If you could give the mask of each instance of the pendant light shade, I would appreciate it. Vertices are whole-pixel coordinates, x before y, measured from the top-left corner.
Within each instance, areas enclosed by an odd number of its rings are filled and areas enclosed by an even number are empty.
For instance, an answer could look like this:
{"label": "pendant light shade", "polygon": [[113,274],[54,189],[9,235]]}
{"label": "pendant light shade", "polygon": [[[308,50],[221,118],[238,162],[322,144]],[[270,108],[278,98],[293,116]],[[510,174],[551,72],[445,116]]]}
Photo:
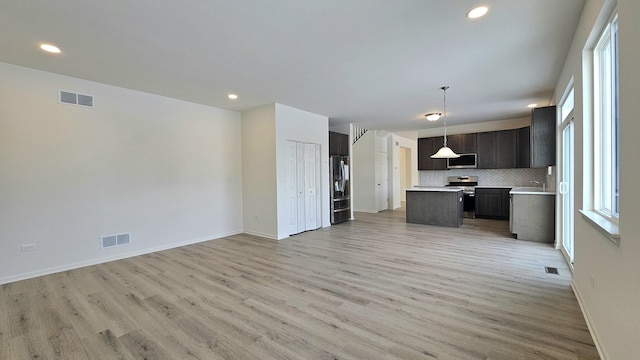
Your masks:
{"label": "pendant light shade", "polygon": [[460,156],[452,151],[447,145],[446,128],[446,91],[450,86],[444,86],[440,88],[443,90],[443,110],[442,114],[443,118],[444,130],[443,147],[440,148],[435,154],[431,155],[431,158],[438,159],[459,158]]}
{"label": "pendant light shade", "polygon": [[440,119],[441,113],[430,113],[425,115],[426,119],[430,121],[436,121]]}
{"label": "pendant light shade", "polygon": [[438,159],[457,158],[461,156],[457,154],[452,151],[449,147],[445,146],[442,146],[436,153],[431,156],[431,158]]}

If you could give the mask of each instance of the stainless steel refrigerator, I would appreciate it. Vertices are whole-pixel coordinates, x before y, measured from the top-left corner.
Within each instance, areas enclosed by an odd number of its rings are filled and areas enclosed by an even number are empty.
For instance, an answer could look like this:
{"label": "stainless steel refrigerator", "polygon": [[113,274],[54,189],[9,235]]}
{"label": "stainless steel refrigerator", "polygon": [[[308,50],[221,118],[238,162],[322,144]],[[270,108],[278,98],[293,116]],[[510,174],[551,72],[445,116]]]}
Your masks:
{"label": "stainless steel refrigerator", "polygon": [[330,199],[331,203],[330,204],[331,224],[336,224],[350,219],[351,211],[350,183],[349,176],[349,157],[347,156],[332,155],[329,160],[330,176],[331,182]]}

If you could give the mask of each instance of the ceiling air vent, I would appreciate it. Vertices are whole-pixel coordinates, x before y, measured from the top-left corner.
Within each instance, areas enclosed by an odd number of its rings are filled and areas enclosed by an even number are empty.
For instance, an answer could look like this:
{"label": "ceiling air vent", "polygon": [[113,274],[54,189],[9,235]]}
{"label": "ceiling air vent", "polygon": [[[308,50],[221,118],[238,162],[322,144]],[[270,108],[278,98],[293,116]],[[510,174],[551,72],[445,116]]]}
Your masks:
{"label": "ceiling air vent", "polygon": [[113,235],[105,236],[101,237],[101,247],[102,249],[114,247],[124,245],[131,244],[131,236],[129,232],[124,234]]}
{"label": "ceiling air vent", "polygon": [[72,92],[65,91],[59,90],[59,102],[61,103],[91,107],[94,107],[93,100],[93,96],[74,93]]}

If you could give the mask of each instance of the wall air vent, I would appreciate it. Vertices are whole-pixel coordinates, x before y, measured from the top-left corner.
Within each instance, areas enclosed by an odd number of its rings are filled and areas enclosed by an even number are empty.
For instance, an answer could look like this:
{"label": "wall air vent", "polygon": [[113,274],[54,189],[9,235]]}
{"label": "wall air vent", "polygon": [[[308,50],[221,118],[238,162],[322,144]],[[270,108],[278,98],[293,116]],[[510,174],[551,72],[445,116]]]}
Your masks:
{"label": "wall air vent", "polygon": [[553,267],[545,267],[545,269],[546,273],[550,274],[554,274],[558,275],[559,273],[557,268]]}
{"label": "wall air vent", "polygon": [[59,101],[62,103],[73,104],[77,104],[77,94],[69,92],[64,91],[60,91],[59,96]]}
{"label": "wall air vent", "polygon": [[101,237],[100,241],[102,249],[114,247],[124,245],[131,244],[131,233],[126,233],[124,234],[110,235]]}
{"label": "wall air vent", "polygon": [[94,106],[93,100],[93,96],[74,93],[72,92],[65,91],[59,90],[59,101],[60,103],[92,107]]}
{"label": "wall air vent", "polygon": [[78,105],[93,107],[93,98],[92,96],[86,95],[78,94]]}
{"label": "wall air vent", "polygon": [[117,235],[116,241],[117,245],[117,246],[129,244],[130,242],[130,234],[126,233],[128,234],[123,234]]}

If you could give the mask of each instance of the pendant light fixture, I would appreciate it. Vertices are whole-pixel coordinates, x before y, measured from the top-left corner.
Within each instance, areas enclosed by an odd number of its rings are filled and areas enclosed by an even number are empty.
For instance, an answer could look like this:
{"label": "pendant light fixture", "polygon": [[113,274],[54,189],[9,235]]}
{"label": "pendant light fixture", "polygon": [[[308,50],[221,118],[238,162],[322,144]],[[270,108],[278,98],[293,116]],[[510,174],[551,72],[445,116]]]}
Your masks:
{"label": "pendant light fixture", "polygon": [[446,113],[446,91],[450,86],[444,86],[440,88],[443,90],[444,98],[443,104],[444,104],[442,113],[444,128],[444,135],[443,146],[435,154],[431,155],[431,158],[438,159],[459,158],[460,156],[452,151],[447,145],[446,118],[447,114]]}

